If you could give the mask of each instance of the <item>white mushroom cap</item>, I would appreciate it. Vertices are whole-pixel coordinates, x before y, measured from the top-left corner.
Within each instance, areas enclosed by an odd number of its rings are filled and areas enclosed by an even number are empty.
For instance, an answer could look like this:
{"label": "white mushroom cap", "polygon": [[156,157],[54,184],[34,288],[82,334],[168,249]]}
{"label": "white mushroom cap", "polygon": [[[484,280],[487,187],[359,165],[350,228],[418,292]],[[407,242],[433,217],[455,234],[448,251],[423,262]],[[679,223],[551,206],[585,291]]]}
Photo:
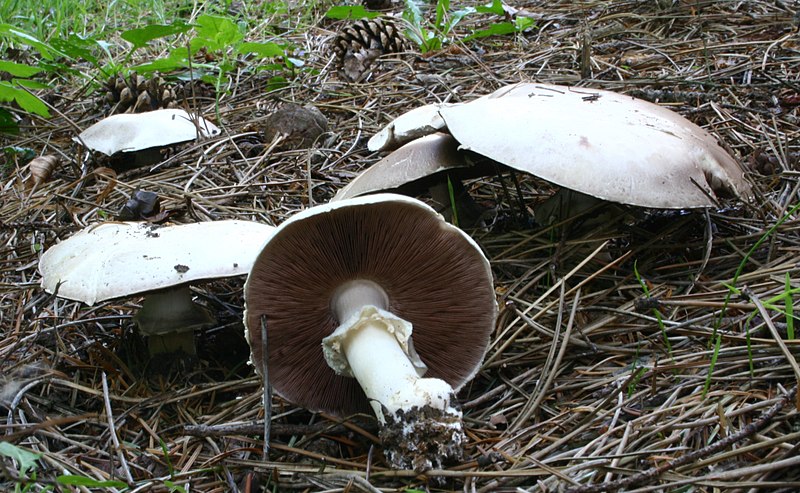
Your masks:
{"label": "white mushroom cap", "polygon": [[444,122],[439,114],[439,109],[449,105],[436,103],[425,105],[412,110],[395,119],[368,140],[368,147],[370,151],[390,150],[398,147],[417,138],[442,130],[445,126]]}
{"label": "white mushroom cap", "polygon": [[194,281],[247,274],[262,247],[275,228],[251,221],[228,220],[169,226],[160,226],[142,222],[108,222],[90,226],[45,251],[40,260],[39,267],[44,289],[61,297],[79,301],[92,305],[96,302],[151,291]]}
{"label": "white mushroom cap", "polygon": [[344,187],[338,191],[332,201],[336,201],[374,192],[398,188],[406,184],[432,175],[442,171],[470,166],[462,153],[458,153],[458,144],[452,136],[440,133],[435,133],[420,138],[404,145],[371,166],[356,177]]}
{"label": "white mushroom cap", "polygon": [[221,131],[215,125],[198,115],[192,115],[181,109],[164,109],[142,113],[113,115],[98,122],[86,129],[72,140],[84,144],[93,150],[110,156],[118,152],[128,152],[170,145],[195,139],[199,136],[206,137],[218,135]]}
{"label": "white mushroom cap", "polygon": [[710,134],[676,113],[652,103],[608,91],[531,83],[522,83],[507,87],[468,103],[443,107],[439,111],[448,129],[464,149],[471,150],[513,168],[528,172],[556,184],[610,201],[653,208],[685,208],[714,206],[713,198],[719,193],[750,199],[751,191],[741,167],[716,141]]}

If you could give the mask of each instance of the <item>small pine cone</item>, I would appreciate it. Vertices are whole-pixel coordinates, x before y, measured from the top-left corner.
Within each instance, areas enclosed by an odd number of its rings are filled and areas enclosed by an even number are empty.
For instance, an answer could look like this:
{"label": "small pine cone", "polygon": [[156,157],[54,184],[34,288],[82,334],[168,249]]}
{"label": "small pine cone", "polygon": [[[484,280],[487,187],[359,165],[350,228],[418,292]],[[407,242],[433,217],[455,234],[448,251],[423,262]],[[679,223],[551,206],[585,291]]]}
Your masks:
{"label": "small pine cone", "polygon": [[55,168],[59,165],[59,161],[58,157],[51,155],[35,157],[29,164],[29,167],[34,184],[38,185],[47,181]]}
{"label": "small pine cone", "polygon": [[100,90],[103,94],[102,102],[111,106],[108,114],[129,113],[139,113],[173,106],[176,98],[174,90],[160,77],[154,77],[149,79],[137,74],[132,74],[127,78],[116,76],[106,82]]}
{"label": "small pine cone", "polygon": [[384,54],[402,52],[408,50],[408,43],[402,34],[391,21],[380,18],[373,19],[361,19],[343,29],[335,38],[333,48],[344,76],[351,81],[357,81],[363,79],[368,73],[370,67],[375,59]]}

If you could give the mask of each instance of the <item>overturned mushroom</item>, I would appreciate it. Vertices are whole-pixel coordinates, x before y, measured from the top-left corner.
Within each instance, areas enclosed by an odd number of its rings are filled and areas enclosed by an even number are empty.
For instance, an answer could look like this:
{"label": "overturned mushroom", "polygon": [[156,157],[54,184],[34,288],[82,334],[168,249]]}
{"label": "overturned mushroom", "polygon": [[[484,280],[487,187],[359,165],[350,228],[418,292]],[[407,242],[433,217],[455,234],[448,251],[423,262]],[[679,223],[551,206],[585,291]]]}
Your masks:
{"label": "overturned mushroom", "polygon": [[195,351],[193,330],[210,327],[216,320],[207,310],[193,302],[189,283],[203,280],[240,275],[248,272],[263,243],[273,231],[273,227],[253,222],[233,220],[169,226],[135,222],[111,222],[90,226],[45,251],[40,260],[39,269],[42,276],[42,286],[47,292],[91,305],[100,301],[140,294],[147,295],[134,320],[143,334],[148,336],[151,354],[181,350],[192,355]]}
{"label": "overturned mushroom", "polygon": [[[502,88],[491,94],[466,103],[436,106],[446,129],[459,143],[462,149],[473,151],[512,168],[530,173],[561,186],[613,202],[653,208],[689,208],[714,206],[718,196],[737,196],[748,201],[752,194],[741,167],[716,141],[709,133],[672,111],[651,103],[609,91],[532,83],[521,83]],[[405,134],[430,133],[424,123],[416,129],[405,129]],[[398,124],[392,122],[377,135],[395,135],[389,130]],[[376,139],[374,148],[389,148],[377,145],[390,140],[382,137]]]}
{"label": "overturned mushroom", "polygon": [[270,383],[282,397],[310,409],[344,416],[371,409],[380,420],[385,453],[391,465],[425,470],[459,458],[464,442],[460,410],[456,409],[454,393],[475,374],[485,352],[497,312],[489,264],[475,243],[458,229],[445,223],[431,208],[414,199],[390,194],[379,194],[317,206],[296,215],[278,227],[255,262],[245,287],[245,322],[255,368],[260,371],[263,363],[261,328],[264,323],[268,340]]}

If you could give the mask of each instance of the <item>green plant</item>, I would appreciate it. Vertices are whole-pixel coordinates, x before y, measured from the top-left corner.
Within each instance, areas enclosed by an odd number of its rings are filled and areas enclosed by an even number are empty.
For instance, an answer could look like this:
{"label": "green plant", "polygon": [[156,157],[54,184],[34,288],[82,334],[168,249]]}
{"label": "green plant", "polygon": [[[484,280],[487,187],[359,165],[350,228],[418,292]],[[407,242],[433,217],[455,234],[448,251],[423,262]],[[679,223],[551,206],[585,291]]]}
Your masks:
{"label": "green plant", "polygon": [[[454,29],[465,17],[475,14],[505,15],[502,0],[494,0],[491,4],[475,7],[469,7],[454,11],[450,10],[450,0],[438,0],[435,7],[435,14],[433,22],[427,20],[415,0],[405,0],[406,7],[402,17],[406,24],[405,36],[416,43],[423,53],[442,49],[444,45],[452,40],[452,33]],[[520,17],[511,22],[500,22],[491,24],[486,28],[475,31],[463,39],[466,41],[491,36],[509,34],[521,32],[533,26],[533,20],[525,17]]]}
{"label": "green plant", "polygon": [[[226,76],[236,68],[235,55],[252,55],[259,60],[282,60],[277,64],[271,63],[259,69],[273,69],[277,68],[290,70],[303,66],[303,62],[287,55],[288,46],[272,42],[245,42],[242,27],[227,17],[205,14],[198,17],[192,26],[183,23],[168,26],[153,25],[140,29],[127,31],[121,34],[123,38],[133,43],[135,48],[145,46],[148,42],[161,37],[185,31],[194,26],[194,36],[186,46],[172,50],[167,57],[133,67],[137,72],[142,73],[157,71],[166,72],[184,69],[190,69],[206,81],[214,84],[218,89],[222,87]],[[201,52],[205,52],[212,61],[194,62],[192,57]]]}
{"label": "green plant", "polygon": [[[658,325],[660,329],[664,343],[671,358],[672,356],[672,350],[671,343],[667,335],[665,326],[663,322],[662,315],[657,308],[653,308],[652,311],[657,320]],[[633,266],[634,270],[634,274],[642,289],[646,297],[650,298],[650,292],[647,284],[638,271],[638,261],[635,261]]]}
{"label": "green plant", "polygon": [[[727,311],[727,306],[732,296],[741,294],[741,292],[736,286],[738,280],[750,258],[755,252],[766,240],[770,238],[777,228],[793,216],[800,208],[800,202],[788,211],[757,240],[744,256],[739,264],[731,282],[727,284],[728,292],[723,302],[723,306],[717,319],[714,324],[712,338],[714,350],[703,390],[703,396],[705,396],[710,388],[711,378],[721,344],[721,335],[718,331],[724,317]],[[747,330],[747,338],[748,352],[750,352],[749,330]],[[751,373],[752,371],[752,353],[750,356]]]}

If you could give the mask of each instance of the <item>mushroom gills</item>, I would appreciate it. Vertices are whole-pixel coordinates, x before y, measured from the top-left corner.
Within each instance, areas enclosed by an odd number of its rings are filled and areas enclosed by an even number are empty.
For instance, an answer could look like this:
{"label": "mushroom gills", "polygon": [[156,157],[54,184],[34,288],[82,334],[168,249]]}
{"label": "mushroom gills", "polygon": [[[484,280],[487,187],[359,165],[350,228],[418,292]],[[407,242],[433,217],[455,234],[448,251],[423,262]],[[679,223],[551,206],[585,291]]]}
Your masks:
{"label": "mushroom gills", "polygon": [[192,300],[192,293],[188,285],[184,284],[176,287],[160,290],[147,295],[140,309],[133,319],[142,334],[148,338],[148,346],[151,357],[161,354],[181,351],[192,356],[196,355],[194,336],[195,330],[208,328],[216,324],[216,320],[207,309],[196,303]]}

